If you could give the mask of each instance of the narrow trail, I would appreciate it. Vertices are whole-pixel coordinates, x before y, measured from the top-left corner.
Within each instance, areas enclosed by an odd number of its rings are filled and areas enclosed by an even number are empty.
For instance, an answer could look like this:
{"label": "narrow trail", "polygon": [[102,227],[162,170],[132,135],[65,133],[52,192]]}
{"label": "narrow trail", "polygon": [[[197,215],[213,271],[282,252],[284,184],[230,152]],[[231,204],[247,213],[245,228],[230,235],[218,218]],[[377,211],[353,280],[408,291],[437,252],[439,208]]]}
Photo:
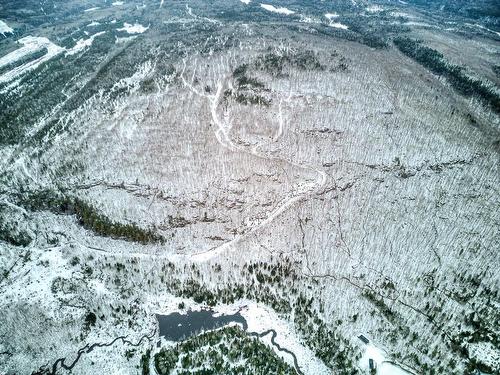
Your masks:
{"label": "narrow trail", "polygon": [[[257,151],[258,146],[250,149],[240,146],[233,141],[230,136],[231,125],[226,123],[220,119],[217,113],[225,82],[229,77],[224,77],[217,85],[217,89],[216,93],[212,95],[203,93],[199,91],[190,83],[186,79],[184,75],[186,67],[186,63],[184,59],[184,67],[180,77],[183,83],[190,91],[199,96],[205,98],[209,101],[212,120],[217,127],[215,134],[217,141],[224,147],[232,151],[244,153],[248,154],[263,160],[270,161],[282,162],[294,167],[308,171],[312,171],[318,175],[317,179],[312,183],[304,183],[299,186],[297,190],[287,195],[269,214],[264,220],[244,234],[236,236],[235,238],[221,245],[202,252],[191,255],[191,258],[196,261],[205,261],[210,259],[223,253],[232,246],[247,238],[274,221],[274,220],[297,202],[321,191],[326,184],[327,176],[323,170],[310,165],[297,163],[284,158],[270,156]],[[279,126],[278,132],[273,140],[276,141],[282,136],[284,124],[283,125],[282,107],[280,101],[278,114]]]}

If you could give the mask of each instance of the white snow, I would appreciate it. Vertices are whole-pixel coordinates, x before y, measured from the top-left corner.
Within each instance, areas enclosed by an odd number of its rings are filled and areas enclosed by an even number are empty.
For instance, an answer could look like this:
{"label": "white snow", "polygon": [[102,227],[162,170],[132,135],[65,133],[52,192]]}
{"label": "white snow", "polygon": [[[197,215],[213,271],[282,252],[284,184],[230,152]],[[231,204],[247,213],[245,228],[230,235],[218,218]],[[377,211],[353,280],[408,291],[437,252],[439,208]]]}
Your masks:
{"label": "white snow", "polygon": [[65,49],[56,45],[48,39],[44,37],[38,37],[28,36],[17,41],[24,46],[0,58],[0,67],[4,66],[32,53],[44,48],[47,48],[47,52],[45,55],[14,68],[14,69],[8,71],[0,76],[0,83],[8,82],[25,73],[36,68],[41,64],[49,60],[63,51]]}
{"label": "white snow", "polygon": [[300,17],[300,22],[307,23],[319,23],[316,20],[311,17],[302,15]]}
{"label": "white snow", "polygon": [[334,18],[338,18],[340,16],[336,13],[327,13],[326,12],[325,17],[330,20]]}
{"label": "white snow", "polygon": [[[301,343],[300,337],[296,334],[292,323],[282,319],[271,309],[264,305],[256,303],[253,301],[244,299],[229,305],[219,305],[213,308],[216,317],[225,314],[234,314],[238,312],[244,317],[248,325],[248,332],[262,333],[271,329],[275,330],[277,334],[275,340],[280,346],[293,352],[297,358],[298,364],[303,373],[307,375],[315,375],[330,374],[329,370],[322,361],[317,358],[311,350]],[[176,297],[165,296],[166,300],[160,302],[161,310],[156,313],[167,314],[174,312],[184,313],[188,310],[198,311],[205,307],[190,300],[181,299]],[[277,350],[271,343],[271,332],[260,340],[272,347],[276,354],[285,360],[289,365],[294,366],[293,359],[291,355]],[[179,302],[185,302],[185,310],[178,312],[178,306]]]}
{"label": "white snow", "polygon": [[377,374],[382,375],[407,375],[411,373],[403,369],[397,365],[392,363],[387,360],[385,352],[371,343],[365,344],[365,351],[359,362],[359,366],[363,369],[368,371],[369,367],[369,359],[371,359],[375,362],[377,370]]}
{"label": "white snow", "polygon": [[84,12],[90,12],[100,9],[100,7],[92,7],[94,8],[89,8],[84,10]]}
{"label": "white snow", "polygon": [[377,5],[372,5],[374,6],[370,6],[366,8],[366,12],[367,11],[371,13],[375,13],[383,11],[383,8],[381,6]]}
{"label": "white snow", "polygon": [[90,23],[86,26],[88,27],[92,27],[100,25],[100,23],[96,21],[94,21]]}
{"label": "white snow", "polygon": [[383,362],[378,369],[378,374],[383,375],[406,375],[411,374],[400,367],[392,364],[393,363],[387,362]]}
{"label": "white snow", "polygon": [[0,35],[1,33],[4,37],[6,33],[13,33],[14,30],[10,27],[4,21],[0,20]]}
{"label": "white snow", "polygon": [[122,28],[116,29],[119,31],[124,31],[128,33],[129,34],[134,34],[143,33],[150,28],[148,27],[141,26],[143,25],[137,23],[133,25],[132,24],[124,23],[124,27]]}
{"label": "white snow", "polygon": [[295,12],[284,7],[281,7],[277,8],[272,5],[266,4],[260,4],[261,7],[268,11],[281,14],[288,15],[294,14]]}
{"label": "white snow", "polygon": [[330,22],[328,26],[340,29],[347,30],[348,28],[348,26],[338,22],[332,22],[332,19],[335,19],[339,17],[340,16],[336,13],[326,13],[325,16]]}
{"label": "white snow", "polygon": [[119,44],[126,43],[136,38],[138,36],[121,37],[119,37],[115,36],[115,44]]}
{"label": "white snow", "polygon": [[335,28],[346,30],[348,29],[348,26],[341,23],[333,22],[332,22],[328,24],[330,25],[328,26]]}
{"label": "white snow", "polygon": [[421,22],[410,21],[405,23],[404,24],[404,25],[409,26],[423,27],[432,28],[441,29],[440,27],[436,25],[432,25],[427,23]]}
{"label": "white snow", "polygon": [[390,12],[390,15],[394,17],[398,17],[413,18],[413,19],[417,17],[414,16],[404,12],[394,11],[395,12]]}
{"label": "white snow", "polygon": [[500,365],[500,351],[496,349],[492,343],[488,342],[480,342],[476,343],[468,344],[468,348],[471,358],[474,358],[480,362],[485,364],[492,368],[498,368]]}
{"label": "white snow", "polygon": [[241,2],[247,5],[252,1],[250,0],[240,0]]}
{"label": "white snow", "polygon": [[495,31],[483,26],[479,24],[475,24],[465,23],[465,25],[466,25],[479,28],[495,34],[498,36],[500,36],[500,32]]}
{"label": "white snow", "polygon": [[124,4],[124,2],[122,1],[116,1],[111,4],[114,6],[120,6]]}
{"label": "white snow", "polygon": [[82,39],[78,40],[75,46],[66,52],[65,56],[73,55],[83,50],[92,45],[93,42],[96,37],[105,33],[105,31],[104,31],[96,33],[87,39]]}
{"label": "white snow", "polygon": [[[251,301],[242,301],[238,303],[241,309],[239,313],[246,319],[248,326],[248,331],[261,333],[270,329],[274,329],[277,334],[275,341],[283,348],[290,350],[296,355],[299,367],[304,373],[313,375],[330,374],[330,372],[323,362],[318,359],[311,350],[302,344],[291,323],[281,319],[274,311],[263,305],[257,304]],[[293,358],[279,351],[273,347],[276,353],[286,360],[289,364],[293,366]]]}

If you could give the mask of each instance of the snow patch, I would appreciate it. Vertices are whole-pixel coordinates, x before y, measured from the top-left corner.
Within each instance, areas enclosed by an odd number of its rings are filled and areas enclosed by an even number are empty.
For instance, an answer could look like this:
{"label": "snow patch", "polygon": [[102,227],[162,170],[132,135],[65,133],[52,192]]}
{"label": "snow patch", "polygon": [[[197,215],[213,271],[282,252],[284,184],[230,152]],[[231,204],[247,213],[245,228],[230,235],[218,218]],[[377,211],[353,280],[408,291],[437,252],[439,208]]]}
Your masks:
{"label": "snow patch", "polygon": [[124,2],[122,1],[116,1],[111,4],[114,6],[119,6],[124,5]]}
{"label": "snow patch", "polygon": [[66,52],[65,56],[68,56],[73,55],[79,52],[80,52],[90,46],[91,46],[95,38],[105,33],[105,31],[103,31],[95,34],[90,37],[90,38],[86,39],[82,39],[78,40],[75,46]]}
{"label": "snow patch", "polygon": [[385,352],[371,343],[367,343],[365,347],[365,351],[360,360],[359,363],[360,368],[364,370],[369,371],[369,360],[372,359],[375,365],[377,370],[377,374],[382,375],[410,375],[411,373],[405,370],[399,366],[387,360]]}
{"label": "snow patch", "polygon": [[468,349],[471,357],[493,369],[497,369],[500,368],[500,351],[497,350],[492,343],[488,342],[480,342],[476,343],[468,344]]}
{"label": "snow patch", "polygon": [[115,36],[115,44],[120,44],[127,43],[132,40],[136,38],[136,36],[123,37],[119,37]]}
{"label": "snow patch", "polygon": [[[331,373],[321,360],[319,360],[311,350],[306,346],[302,344],[300,336],[296,333],[292,323],[280,318],[276,312],[270,308],[266,306],[247,299],[243,299],[229,305],[219,305],[213,308],[214,316],[231,315],[239,312],[245,319],[248,325],[247,332],[262,333],[269,330],[277,331],[275,341],[280,346],[293,352],[297,358],[298,365],[304,374],[309,375],[326,375]],[[182,314],[189,310],[198,311],[207,307],[197,304],[191,300],[187,300],[171,296],[164,296],[165,300],[155,302],[161,306],[161,310],[155,313],[168,314],[175,312]],[[285,360],[289,365],[294,366],[293,357],[288,354],[278,350],[271,342],[271,332],[264,337],[260,338],[261,341],[272,347],[276,354]],[[185,309],[179,312],[178,305],[182,301],[185,305]]]}
{"label": "snow patch", "polygon": [[117,29],[117,31],[124,31],[128,33],[129,34],[136,34],[143,33],[150,28],[148,27],[141,26],[143,25],[137,23],[133,25],[132,24],[124,23],[124,27],[122,28]]}
{"label": "snow patch", "polygon": [[428,28],[432,28],[441,29],[441,27],[434,25],[429,24],[422,22],[409,21],[409,22],[404,23],[404,25],[408,26],[423,27]]}
{"label": "snow patch", "polygon": [[478,28],[489,32],[492,33],[497,34],[495,35],[500,36],[500,32],[495,31],[483,26],[479,24],[475,24],[465,23],[465,25]]}
{"label": "snow patch", "polygon": [[260,6],[264,9],[269,11],[272,12],[280,14],[289,15],[294,14],[295,12],[284,7],[277,8],[272,5],[266,4],[260,4]]}
{"label": "snow patch", "polygon": [[377,13],[383,11],[383,8],[381,6],[377,5],[373,5],[366,8],[366,12],[367,11],[370,13]]}
{"label": "snow patch", "polygon": [[84,12],[90,12],[100,9],[100,7],[92,7],[94,8],[89,8],[84,10]]}
{"label": "snow patch", "polygon": [[[296,334],[292,324],[279,318],[275,312],[267,307],[250,301],[243,301],[239,303],[240,305],[240,313],[246,319],[248,326],[248,331],[260,333],[271,329],[275,330],[277,334],[275,340],[281,347],[291,351],[296,355],[298,364],[301,370],[306,374],[317,375],[326,374],[330,374],[329,369],[315,355],[312,351],[301,343],[300,337]],[[279,351],[273,346],[275,352],[293,366],[293,358],[289,355],[284,355],[284,353]]]}
{"label": "snow patch", "polygon": [[49,60],[60,53],[65,50],[65,49],[52,43],[47,37],[39,37],[27,36],[17,41],[24,46],[8,54],[0,59],[0,67],[2,67],[18,60],[30,54],[38,51],[46,47],[48,52],[44,55],[34,60],[25,63],[7,72],[0,76],[0,83],[9,82],[23,74],[36,68],[41,64]]}
{"label": "snow patch", "polygon": [[241,2],[247,5],[250,4],[251,0],[240,0]]}
{"label": "snow patch", "polygon": [[86,26],[89,27],[94,27],[100,25],[100,23],[96,21],[94,21],[90,23]]}
{"label": "snow patch", "polygon": [[0,20],[0,34],[2,34],[5,38],[5,34],[9,33],[12,34],[14,30],[10,27],[4,21]]}
{"label": "snow patch", "polygon": [[341,23],[334,22],[330,22],[329,25],[330,27],[346,30],[348,29],[348,26]]}
{"label": "snow patch", "polygon": [[340,16],[336,13],[326,13],[325,16],[328,20],[332,20],[333,18],[337,18]]}

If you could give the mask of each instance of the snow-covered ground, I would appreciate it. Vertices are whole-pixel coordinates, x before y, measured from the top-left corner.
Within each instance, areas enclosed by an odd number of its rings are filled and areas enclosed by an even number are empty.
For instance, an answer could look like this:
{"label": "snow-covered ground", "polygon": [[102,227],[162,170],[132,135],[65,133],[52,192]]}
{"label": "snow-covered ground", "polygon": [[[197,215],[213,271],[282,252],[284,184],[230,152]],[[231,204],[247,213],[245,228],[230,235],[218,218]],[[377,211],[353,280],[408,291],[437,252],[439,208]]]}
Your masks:
{"label": "snow-covered ground", "polygon": [[[248,332],[261,333],[269,330],[273,330],[277,333],[275,341],[281,347],[294,353],[296,357],[301,371],[305,374],[315,375],[330,374],[330,370],[314,354],[311,350],[302,344],[300,338],[295,331],[292,324],[280,318],[273,310],[266,306],[250,300],[244,299],[229,305],[219,305],[214,308],[215,315],[231,315],[239,312],[245,319],[248,325]],[[185,313],[189,310],[196,311],[206,308],[206,306],[197,304],[193,301],[166,295],[165,299],[160,302],[161,310],[155,312],[161,314],[169,314],[174,312]],[[271,342],[271,334],[269,334],[260,339],[273,348],[276,354],[285,360],[289,365],[294,366],[294,362],[292,356],[277,349]],[[179,312],[178,305],[181,302],[185,303],[185,309]]]}
{"label": "snow-covered ground", "polygon": [[346,30],[348,29],[348,26],[341,23],[335,22],[330,22],[329,25],[330,27]]}
{"label": "snow-covered ground", "polygon": [[377,347],[371,343],[365,344],[365,350],[359,362],[359,366],[361,369],[365,369],[368,374],[369,368],[369,361],[371,358],[374,362],[377,369],[377,375],[408,375],[412,373],[405,370],[399,366],[388,361],[386,353],[381,349]]}
{"label": "snow-covered ground", "polygon": [[473,343],[468,346],[469,353],[471,357],[476,359],[492,368],[496,368],[500,367],[500,351],[496,349],[492,343],[488,342],[479,342],[477,343]]}
{"label": "snow-covered ground", "polygon": [[240,0],[241,2],[247,5],[250,4],[251,0]]}
{"label": "snow-covered ground", "polygon": [[36,68],[41,64],[49,60],[63,51],[65,49],[53,43],[47,38],[41,37],[27,36],[17,41],[24,46],[8,54],[0,59],[0,67],[10,64],[30,54],[47,47],[47,53],[44,55],[34,60],[28,62],[8,71],[0,76],[0,83],[9,82],[23,74]]}
{"label": "snow-covered ground", "polygon": [[14,30],[6,23],[4,21],[0,20],[0,35],[1,33],[4,37],[5,35],[6,34],[13,33]]}
{"label": "snow-covered ground", "polygon": [[124,23],[124,27],[123,28],[119,28],[116,30],[121,31],[123,31],[129,34],[138,34],[143,33],[149,29],[149,25],[148,27],[144,27],[144,26],[138,23],[133,24],[133,25],[128,23]]}
{"label": "snow-covered ground", "polygon": [[367,11],[370,13],[377,13],[383,11],[383,8],[381,6],[377,5],[373,5],[366,8],[366,12]]}
{"label": "snow-covered ground", "polygon": [[327,19],[331,20],[335,18],[337,18],[340,16],[336,13],[326,13],[325,16]]}
{"label": "snow-covered ground", "polygon": [[280,14],[289,15],[291,15],[295,13],[295,12],[284,7],[278,7],[278,8],[272,5],[266,4],[260,4],[262,8],[268,11]]}
{"label": "snow-covered ground", "polygon": [[330,21],[328,25],[331,27],[340,29],[344,29],[344,30],[348,29],[348,26],[343,24],[339,22],[334,22],[331,20],[336,19],[339,17],[339,14],[335,13],[326,13],[324,16]]}
{"label": "snow-covered ground", "polygon": [[105,33],[105,31],[103,31],[95,34],[86,39],[82,39],[78,40],[75,46],[66,52],[65,56],[73,55],[82,51],[91,46],[95,38]]}

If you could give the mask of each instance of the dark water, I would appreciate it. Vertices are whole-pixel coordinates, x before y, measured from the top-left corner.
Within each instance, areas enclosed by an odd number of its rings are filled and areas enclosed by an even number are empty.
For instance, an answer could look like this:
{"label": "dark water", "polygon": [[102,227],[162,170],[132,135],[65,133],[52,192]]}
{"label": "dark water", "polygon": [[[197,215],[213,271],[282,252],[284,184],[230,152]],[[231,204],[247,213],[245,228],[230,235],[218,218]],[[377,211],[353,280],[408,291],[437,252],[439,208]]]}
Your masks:
{"label": "dark water", "polygon": [[200,333],[202,331],[212,330],[229,324],[230,323],[234,322],[242,324],[244,331],[248,328],[246,320],[239,312],[232,315],[222,315],[215,317],[213,316],[214,312],[210,310],[203,310],[199,311],[188,311],[186,314],[172,313],[168,315],[156,315],[159,325],[159,335],[170,341],[178,341],[183,340]]}

